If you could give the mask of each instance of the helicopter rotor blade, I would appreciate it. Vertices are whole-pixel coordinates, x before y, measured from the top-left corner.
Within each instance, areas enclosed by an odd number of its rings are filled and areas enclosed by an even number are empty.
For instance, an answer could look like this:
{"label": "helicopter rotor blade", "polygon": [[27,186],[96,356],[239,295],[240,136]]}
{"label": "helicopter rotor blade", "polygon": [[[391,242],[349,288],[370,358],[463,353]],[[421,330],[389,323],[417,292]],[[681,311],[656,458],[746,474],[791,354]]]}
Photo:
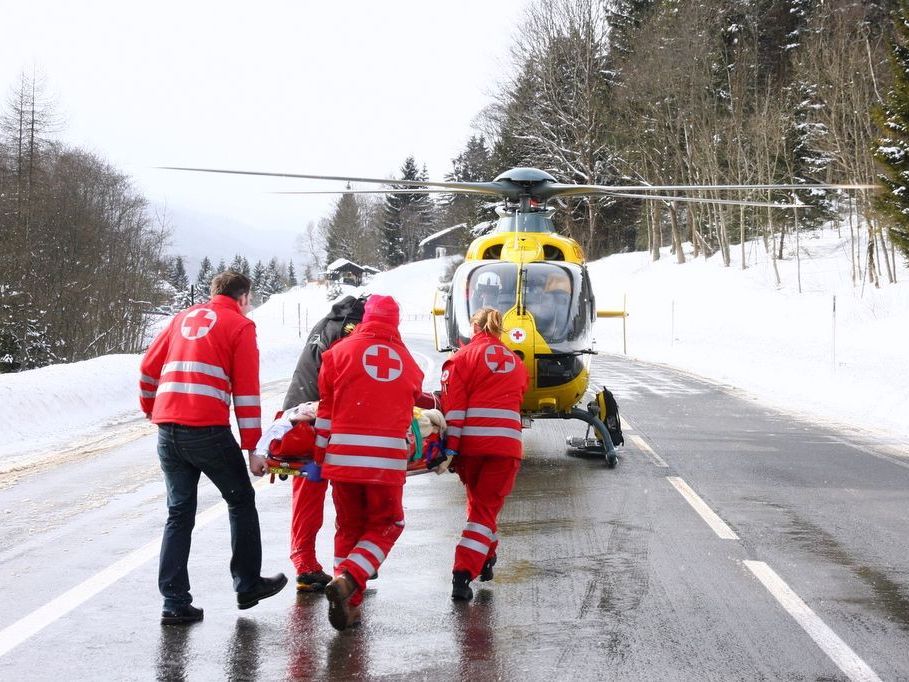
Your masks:
{"label": "helicopter rotor blade", "polygon": [[408,188],[403,189],[367,190],[355,189],[333,190],[293,191],[275,191],[269,192],[269,194],[292,195],[309,195],[354,194],[448,194],[455,193],[488,196],[486,192],[465,189],[455,190],[436,188]]}
{"label": "helicopter rotor blade", "polygon": [[491,182],[446,182],[415,180],[403,180],[338,176],[252,171],[187,167],[158,166],[158,169],[196,172],[267,177],[322,180],[349,182],[357,182],[388,185],[392,186],[421,188],[432,187],[445,188],[452,192],[467,191],[499,196],[503,193],[504,188],[501,183]]}
{"label": "helicopter rotor blade", "polygon": [[651,192],[755,191],[858,190],[876,189],[877,185],[860,183],[850,184],[796,183],[784,184],[664,185],[579,185],[553,182],[551,176],[534,169],[512,169],[533,172],[530,177],[503,177],[491,182],[477,182],[408,180],[235,170],[191,167],[163,166],[159,169],[219,174],[368,183],[386,185],[389,190],[358,190],[275,192],[290,194],[317,194],[372,193],[381,194],[408,193],[407,188],[414,188],[410,193],[419,194],[446,193],[472,195],[480,194],[512,201],[521,201],[526,197],[543,202],[561,197],[604,196],[620,196],[630,198],[647,198],[704,203],[729,203],[736,205],[785,208],[799,206],[758,201],[651,195]]}
{"label": "helicopter rotor blade", "polygon": [[719,204],[728,205],[786,209],[807,208],[811,207],[806,204],[783,204],[748,200],[728,199],[682,196],[643,194],[620,192],[603,193],[608,196],[649,200],[659,200],[668,202],[679,201],[677,202]]}
{"label": "helicopter rotor blade", "polygon": [[875,189],[878,185],[870,184],[824,184],[820,183],[808,184],[792,184],[688,185],[576,185],[560,183],[551,183],[540,188],[542,193],[548,198],[572,196],[592,196],[617,192],[714,191],[747,191],[766,190],[794,191],[818,190],[823,191],[857,189]]}

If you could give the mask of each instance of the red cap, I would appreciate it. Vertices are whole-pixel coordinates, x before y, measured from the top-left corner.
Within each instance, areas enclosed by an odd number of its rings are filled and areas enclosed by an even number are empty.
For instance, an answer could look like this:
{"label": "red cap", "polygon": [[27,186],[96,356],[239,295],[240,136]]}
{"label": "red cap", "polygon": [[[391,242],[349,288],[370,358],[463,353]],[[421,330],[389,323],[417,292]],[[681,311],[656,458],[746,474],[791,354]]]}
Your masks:
{"label": "red cap", "polygon": [[399,307],[396,301],[392,297],[374,294],[369,297],[365,305],[364,311],[363,322],[381,322],[392,326],[397,327],[399,323]]}

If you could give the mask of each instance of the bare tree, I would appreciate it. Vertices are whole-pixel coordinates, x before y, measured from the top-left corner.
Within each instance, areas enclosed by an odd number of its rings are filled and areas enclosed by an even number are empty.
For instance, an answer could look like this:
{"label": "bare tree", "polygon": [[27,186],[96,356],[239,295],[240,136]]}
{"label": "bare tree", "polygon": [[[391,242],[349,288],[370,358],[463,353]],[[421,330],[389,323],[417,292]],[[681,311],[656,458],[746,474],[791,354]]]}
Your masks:
{"label": "bare tree", "polygon": [[[885,43],[882,36],[875,34],[866,14],[868,7],[846,3],[837,3],[816,18],[813,33],[799,53],[799,70],[817,84],[823,106],[815,110],[816,121],[826,129],[822,148],[831,160],[831,169],[837,178],[854,183],[863,183],[874,177],[874,161],[869,151],[877,133],[870,115],[872,107],[881,103],[879,82],[887,80]],[[890,262],[885,251],[878,260],[877,223],[866,218],[871,215],[870,198],[862,191],[854,197],[861,215],[866,217],[865,277],[876,286],[880,286],[879,259],[889,271]],[[891,270],[888,274],[891,282],[894,278]]]}
{"label": "bare tree", "polygon": [[312,280],[320,276],[327,264],[324,260],[325,256],[325,246],[324,227],[317,226],[314,221],[309,221],[302,232],[295,238],[295,251],[300,255],[303,269],[303,276],[305,280]]}
{"label": "bare tree", "polygon": [[[520,38],[513,48],[513,54],[518,70],[500,100],[500,121],[508,125],[520,148],[532,157],[531,162],[554,172],[560,179],[583,183],[602,183],[611,177],[613,165],[609,136],[609,113],[610,71],[608,59],[608,12],[599,0],[556,0],[556,2],[538,2],[529,8]],[[586,250],[591,250],[596,242],[597,200],[578,201],[585,211],[584,230],[572,233]]]}

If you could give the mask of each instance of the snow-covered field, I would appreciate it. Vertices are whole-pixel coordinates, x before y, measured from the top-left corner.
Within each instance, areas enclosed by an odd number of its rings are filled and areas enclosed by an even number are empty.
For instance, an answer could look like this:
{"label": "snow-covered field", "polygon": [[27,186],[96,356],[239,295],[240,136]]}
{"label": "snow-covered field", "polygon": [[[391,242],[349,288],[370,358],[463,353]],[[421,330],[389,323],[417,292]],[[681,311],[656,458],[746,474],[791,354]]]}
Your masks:
{"label": "snow-covered field", "polygon": [[[749,267],[743,271],[738,261],[726,269],[717,256],[680,265],[667,253],[654,264],[647,253],[617,254],[589,265],[599,309],[616,309],[627,299],[627,350],[630,357],[670,365],[749,392],[762,402],[828,422],[873,431],[890,441],[909,442],[909,357],[909,271],[899,263],[897,284],[852,286],[847,241],[831,230],[801,240],[801,293],[797,293],[796,261],[791,255],[778,263],[783,286],[776,288],[769,259],[759,243],[748,244]],[[138,356],[117,355],[0,377],[0,471],[27,455],[89,437],[107,425],[139,418],[137,396]],[[307,331],[330,307],[324,288],[310,284],[275,296],[251,314],[257,323],[263,382],[290,377]],[[376,276],[366,290],[395,296],[402,307],[403,333],[432,335],[429,314],[435,286],[448,261],[431,260],[410,264]],[[623,352],[622,320],[601,319],[596,324],[597,349],[605,353]]]}
{"label": "snow-covered field", "polygon": [[[885,438],[909,442],[909,269],[898,259],[896,284],[852,286],[848,240],[830,230],[800,239],[801,292],[794,251],[778,262],[781,284],[777,289],[769,256],[758,241],[746,247],[747,270],[742,271],[739,251],[734,249],[732,266],[724,269],[719,255],[679,265],[666,250],[659,261],[653,263],[647,253],[621,254],[590,264],[598,308],[620,308],[627,294],[627,351],[630,356],[675,367],[748,391],[766,404],[849,427],[879,432]],[[622,352],[621,321],[607,319],[598,321],[598,350],[609,352]]]}

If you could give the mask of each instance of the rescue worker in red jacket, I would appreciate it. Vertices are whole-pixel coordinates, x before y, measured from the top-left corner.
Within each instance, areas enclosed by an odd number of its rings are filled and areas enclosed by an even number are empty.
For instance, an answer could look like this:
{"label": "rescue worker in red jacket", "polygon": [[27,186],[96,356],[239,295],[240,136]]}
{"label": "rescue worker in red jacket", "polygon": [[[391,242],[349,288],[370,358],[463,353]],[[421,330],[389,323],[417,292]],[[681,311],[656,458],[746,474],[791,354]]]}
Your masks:
{"label": "rescue worker in red jacket", "polygon": [[448,427],[446,433],[446,461],[439,467],[443,469],[455,458],[457,472],[466,489],[467,522],[455,551],[453,574],[452,599],[468,601],[474,596],[469,583],[478,576],[481,581],[492,580],[498,543],[497,518],[514,483],[523,453],[520,408],[529,379],[522,361],[501,342],[502,318],[498,310],[484,306],[471,317],[473,336],[470,342],[459,350],[443,365],[441,377],[443,410]]}
{"label": "rescue worker in red jacket", "polygon": [[[197,485],[202,472],[217,486],[228,506],[232,552],[230,567],[239,609],[247,609],[280,591],[288,581],[282,573],[270,578],[260,576],[262,554],[259,522],[253,488],[245,469],[241,447],[249,451],[249,470],[258,477],[266,473],[265,459],[252,453],[261,434],[260,417],[259,357],[254,323],[244,315],[249,306],[251,284],[248,277],[228,270],[214,277],[211,287],[211,300],[180,312],[150,345],[141,363],[140,404],[147,417],[158,426],[158,453],[166,484],[168,512],[159,561],[159,588],[164,600],[161,621],[165,624],[189,623],[203,619],[203,610],[193,606],[187,567],[197,504]],[[239,447],[231,432],[229,418],[231,393],[241,438]]]}
{"label": "rescue worker in red jacket", "polygon": [[321,475],[332,482],[332,492],[336,515],[334,579],[324,588],[329,604],[329,622],[339,631],[358,623],[366,582],[379,568],[404,528],[402,497],[408,457],[406,433],[412,421],[414,404],[421,395],[423,374],[406,348],[398,332],[399,310],[394,298],[372,294],[366,304],[363,320],[349,336],[339,341],[323,353],[318,383],[320,399],[317,415],[315,461],[321,465]]}
{"label": "rescue worker in red jacket", "polygon": [[[323,524],[323,513],[328,481],[320,477],[318,465],[310,465],[306,467],[307,476],[295,476],[292,481],[290,558],[296,570],[296,589],[301,592],[321,591],[330,581],[332,577],[325,573],[316,555],[316,543],[317,535]],[[330,312],[314,325],[299,358],[284,400],[283,409],[287,410],[303,402],[319,401],[318,374],[323,353],[336,341],[350,334],[361,321],[364,313],[365,297],[358,298],[348,296],[333,304]]]}

